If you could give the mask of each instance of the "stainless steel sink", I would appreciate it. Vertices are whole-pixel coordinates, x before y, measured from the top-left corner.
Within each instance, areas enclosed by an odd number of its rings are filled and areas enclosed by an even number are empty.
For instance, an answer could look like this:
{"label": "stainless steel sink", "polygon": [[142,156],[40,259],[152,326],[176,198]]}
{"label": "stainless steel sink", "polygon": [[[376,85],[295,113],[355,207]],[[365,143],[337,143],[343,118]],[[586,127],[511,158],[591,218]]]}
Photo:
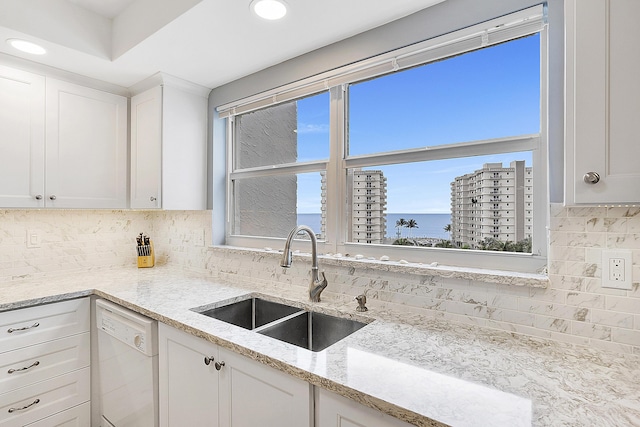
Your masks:
{"label": "stainless steel sink", "polygon": [[310,311],[292,306],[255,297],[211,309],[193,308],[192,310],[209,317],[217,319],[300,347],[316,352],[321,351],[365,326],[366,323]]}
{"label": "stainless steel sink", "polygon": [[216,308],[203,311],[195,310],[204,315],[251,330],[298,312],[305,312],[302,309],[295,307],[266,300],[259,298],[251,298],[246,300],[240,301]]}
{"label": "stainless steel sink", "polygon": [[303,312],[280,322],[274,322],[263,327],[256,331],[261,334],[298,346],[316,352],[321,351],[333,344],[341,340],[365,326],[367,324],[357,321],[323,314],[315,312]]}

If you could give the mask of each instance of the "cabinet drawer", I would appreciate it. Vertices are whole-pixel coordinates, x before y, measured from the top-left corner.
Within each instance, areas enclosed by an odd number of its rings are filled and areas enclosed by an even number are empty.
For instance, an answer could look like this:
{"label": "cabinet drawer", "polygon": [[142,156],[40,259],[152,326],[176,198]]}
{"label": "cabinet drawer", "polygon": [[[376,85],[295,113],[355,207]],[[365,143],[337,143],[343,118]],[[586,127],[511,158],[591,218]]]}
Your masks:
{"label": "cabinet drawer", "polygon": [[91,425],[90,418],[91,414],[90,409],[90,401],[82,404],[35,422],[24,427],[86,427]]}
{"label": "cabinet drawer", "polygon": [[90,362],[90,332],[80,334],[7,352],[0,354],[0,390],[7,391],[22,387],[89,366]]}
{"label": "cabinet drawer", "polygon": [[0,394],[0,427],[6,427],[23,426],[88,401],[90,397],[90,367],[79,370],[6,393]]}
{"label": "cabinet drawer", "polygon": [[38,306],[0,313],[0,353],[1,353],[67,336],[89,331],[90,319],[90,309],[89,298],[72,300],[51,304]]}

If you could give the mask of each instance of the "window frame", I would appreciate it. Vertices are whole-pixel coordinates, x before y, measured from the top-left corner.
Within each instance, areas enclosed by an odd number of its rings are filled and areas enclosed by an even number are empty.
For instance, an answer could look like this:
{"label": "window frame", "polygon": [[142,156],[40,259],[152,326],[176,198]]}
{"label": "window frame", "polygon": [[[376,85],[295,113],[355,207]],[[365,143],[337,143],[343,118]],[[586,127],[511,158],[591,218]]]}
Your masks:
{"label": "window frame", "polygon": [[[540,5],[390,52],[307,79],[249,97],[217,108],[220,118],[227,118],[226,134],[227,160],[225,241],[227,245],[258,248],[271,247],[280,248],[285,238],[276,238],[234,235],[230,233],[233,206],[231,182],[235,179],[289,173],[326,172],[327,188],[334,191],[333,197],[327,197],[326,235],[318,244],[320,253],[362,254],[376,258],[386,255],[394,259],[404,259],[410,261],[527,272],[536,272],[545,266],[547,261],[549,211],[547,174],[548,60],[548,33],[544,6]],[[348,96],[347,85],[413,66],[427,63],[535,33],[540,34],[540,133],[475,141],[421,148],[351,156],[345,154]],[[366,244],[349,242],[345,222],[348,212],[347,199],[347,169],[411,162],[435,160],[520,151],[531,151],[535,173],[533,177],[533,218],[541,218],[534,228],[533,248],[538,250],[534,254],[504,252]],[[323,160],[257,167],[238,170],[233,169],[234,116],[273,105],[326,91],[330,93],[330,158]]]}

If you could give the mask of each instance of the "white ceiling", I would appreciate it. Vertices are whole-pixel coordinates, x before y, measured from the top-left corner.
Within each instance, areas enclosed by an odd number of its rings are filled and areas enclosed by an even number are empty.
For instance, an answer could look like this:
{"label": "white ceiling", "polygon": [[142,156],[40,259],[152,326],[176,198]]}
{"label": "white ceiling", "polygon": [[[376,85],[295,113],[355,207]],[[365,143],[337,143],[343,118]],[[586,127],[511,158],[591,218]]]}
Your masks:
{"label": "white ceiling", "polygon": [[135,0],[67,0],[70,2],[109,19],[113,19],[128,7]]}
{"label": "white ceiling", "polygon": [[[129,87],[160,71],[209,88],[213,88],[294,57],[424,9],[443,0],[286,0],[289,12],[281,21],[265,21],[254,15],[249,8],[250,0],[0,0],[0,52],[125,87]],[[3,41],[13,37],[25,38],[43,45],[49,51],[43,56],[33,56],[16,51]]]}

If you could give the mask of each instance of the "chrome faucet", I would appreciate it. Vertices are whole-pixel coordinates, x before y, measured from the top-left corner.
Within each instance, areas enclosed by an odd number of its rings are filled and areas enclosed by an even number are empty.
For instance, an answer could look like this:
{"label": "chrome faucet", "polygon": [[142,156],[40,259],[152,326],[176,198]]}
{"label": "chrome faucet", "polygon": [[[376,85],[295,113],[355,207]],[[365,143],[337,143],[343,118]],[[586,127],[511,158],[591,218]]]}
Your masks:
{"label": "chrome faucet", "polygon": [[317,240],[315,234],[311,228],[305,225],[300,225],[292,230],[287,238],[284,249],[283,256],[280,263],[281,267],[288,268],[291,266],[292,260],[291,244],[294,238],[299,232],[304,231],[310,236],[312,248],[312,252],[311,281],[309,287],[309,297],[312,302],[320,302],[320,294],[328,285],[324,272],[322,272],[322,280],[319,279],[318,272],[317,247]]}

